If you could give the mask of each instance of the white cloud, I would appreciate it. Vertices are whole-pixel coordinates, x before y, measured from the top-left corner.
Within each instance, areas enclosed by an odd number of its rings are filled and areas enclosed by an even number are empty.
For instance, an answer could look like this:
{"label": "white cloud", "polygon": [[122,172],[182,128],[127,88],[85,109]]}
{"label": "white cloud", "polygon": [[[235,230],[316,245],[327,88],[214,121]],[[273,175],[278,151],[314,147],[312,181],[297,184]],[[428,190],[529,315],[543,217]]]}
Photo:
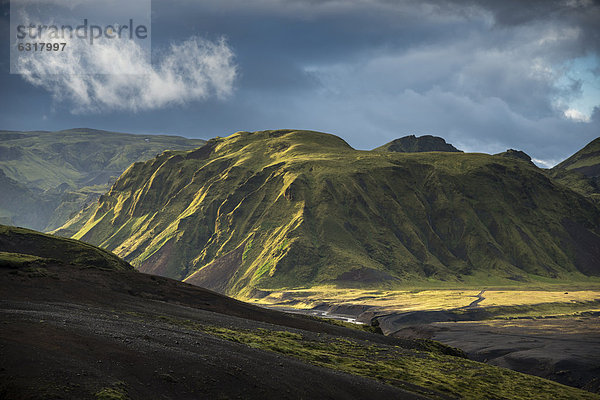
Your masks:
{"label": "white cloud", "polygon": [[532,158],[532,160],[538,167],[543,168],[548,168],[548,169],[553,167],[559,163],[559,161],[555,160],[545,160],[534,158]]}
{"label": "white cloud", "polygon": [[585,115],[585,114],[578,110],[576,109],[570,108],[565,111],[564,112],[564,116],[567,118],[577,122],[590,122],[590,116]]}
{"label": "white cloud", "polygon": [[[152,64],[142,48],[135,41],[103,39],[91,45],[85,40],[72,40],[68,42],[69,52],[30,52],[19,59],[18,70],[28,82],[44,88],[53,94],[55,100],[69,103],[74,113],[114,110],[139,111],[156,109],[211,97],[225,98],[232,93],[237,72],[233,52],[224,39],[215,42],[192,36],[186,41],[172,45],[160,54],[158,63]],[[47,43],[61,41],[46,39]]]}

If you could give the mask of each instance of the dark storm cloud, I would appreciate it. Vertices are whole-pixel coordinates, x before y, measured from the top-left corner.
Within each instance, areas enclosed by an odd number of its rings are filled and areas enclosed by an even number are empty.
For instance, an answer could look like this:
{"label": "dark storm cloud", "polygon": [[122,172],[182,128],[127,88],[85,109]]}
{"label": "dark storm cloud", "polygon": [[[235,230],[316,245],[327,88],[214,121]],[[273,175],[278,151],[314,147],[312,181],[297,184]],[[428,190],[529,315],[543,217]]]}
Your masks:
{"label": "dark storm cloud", "polygon": [[[294,0],[176,0],[153,2],[152,41],[156,49],[182,41],[193,35],[215,40],[223,35],[234,52],[239,71],[233,96],[226,101],[189,103],[148,114],[111,113],[109,119],[102,114],[73,116],[64,104],[49,105],[48,95],[38,92],[28,97],[43,108],[49,120],[36,123],[49,129],[56,123],[63,127],[87,125],[108,129],[164,132],[205,137],[228,134],[232,131],[280,128],[300,128],[326,131],[340,135],[355,147],[367,149],[406,134],[432,134],[442,136],[465,150],[496,152],[510,147],[523,149],[539,160],[558,161],[584,145],[598,135],[600,122],[597,111],[588,123],[566,119],[563,113],[572,99],[576,99],[586,89],[582,78],[567,77],[566,61],[588,54],[598,54],[598,2],[567,0],[490,1]],[[22,107],[0,99],[3,121],[16,119]],[[18,98],[18,82],[12,81],[10,90]],[[154,62],[160,62],[157,50]]]}
{"label": "dark storm cloud", "polygon": [[[526,24],[533,21],[562,20],[579,26],[587,32],[596,33],[597,29],[593,26],[597,24],[600,1],[595,0],[510,0],[500,1],[489,0],[483,1],[471,2],[471,4],[488,9],[494,14],[495,20],[498,25],[502,25],[513,26]],[[457,4],[461,4],[460,0]]]}
{"label": "dark storm cloud", "polygon": [[[591,51],[597,53],[600,49],[600,31],[598,27],[600,19],[600,1],[596,0],[529,0],[525,1],[515,0],[496,1],[492,0],[472,2],[470,3],[488,10],[492,13],[496,26],[511,28],[518,26],[537,24],[546,24],[550,22],[555,25],[576,27],[579,31],[579,39],[576,47],[568,47],[563,50],[581,54]],[[458,0],[457,4],[465,4]]]}

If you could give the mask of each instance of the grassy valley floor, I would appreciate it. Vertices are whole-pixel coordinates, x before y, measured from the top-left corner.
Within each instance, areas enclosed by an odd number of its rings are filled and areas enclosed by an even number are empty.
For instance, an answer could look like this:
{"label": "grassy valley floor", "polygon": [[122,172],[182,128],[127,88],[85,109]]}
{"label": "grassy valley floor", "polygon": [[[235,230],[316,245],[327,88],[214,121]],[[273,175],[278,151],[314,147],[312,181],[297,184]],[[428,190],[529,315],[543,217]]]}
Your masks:
{"label": "grassy valley floor", "polygon": [[575,282],[571,284],[543,284],[524,287],[457,288],[396,290],[343,289],[328,287],[279,291],[261,291],[253,302],[267,307],[282,308],[296,312],[376,325],[387,335],[402,338],[428,338],[464,350],[471,359],[535,375],[594,392],[600,392],[600,318],[600,289],[597,285]]}
{"label": "grassy valley floor", "polygon": [[[333,306],[342,306],[367,309],[374,308],[382,312],[395,312],[445,310],[465,308],[472,304],[483,288],[452,289],[425,289],[417,288],[409,290],[389,290],[345,289],[330,287],[316,287],[307,289],[264,291],[257,297],[248,300],[258,304],[283,306],[301,309],[309,309],[327,304]],[[500,306],[510,306],[514,307],[547,304],[556,304],[558,313],[563,308],[581,308],[585,310],[589,310],[587,303],[600,300],[600,285],[586,289],[582,286],[576,287],[571,292],[563,285],[544,289],[496,288],[483,289],[485,293],[483,300],[477,304],[481,307]],[[547,309],[544,314],[552,311]]]}

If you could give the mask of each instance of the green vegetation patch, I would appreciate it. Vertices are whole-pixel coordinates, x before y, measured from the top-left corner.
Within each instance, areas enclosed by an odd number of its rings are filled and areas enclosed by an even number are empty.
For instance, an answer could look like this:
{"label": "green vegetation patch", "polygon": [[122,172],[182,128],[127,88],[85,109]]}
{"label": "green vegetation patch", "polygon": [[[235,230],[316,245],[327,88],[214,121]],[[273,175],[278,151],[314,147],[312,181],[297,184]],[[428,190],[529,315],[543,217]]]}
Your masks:
{"label": "green vegetation patch", "polygon": [[125,383],[121,382],[117,382],[113,386],[104,388],[95,393],[96,400],[129,400],[130,398],[127,393]]}
{"label": "green vegetation patch", "polygon": [[315,337],[296,332],[265,329],[247,330],[202,325],[192,321],[162,316],[159,318],[169,323],[204,332],[226,340],[243,344],[258,349],[277,353],[296,358],[315,365],[369,378],[410,391],[421,393],[433,398],[457,397],[464,399],[530,399],[533,392],[537,399],[598,399],[597,395],[536,377],[458,357],[442,354],[434,348],[430,351],[423,351],[353,339],[319,334]]}
{"label": "green vegetation patch", "polygon": [[484,308],[485,312],[490,314],[485,319],[507,319],[530,318],[539,318],[577,315],[592,310],[596,310],[600,308],[600,299],[593,301],[583,302],[561,303],[557,302],[549,303],[527,305],[511,306],[497,306]]}
{"label": "green vegetation patch", "polygon": [[0,268],[7,268],[16,269],[31,266],[33,263],[38,265],[47,263],[50,260],[39,257],[31,255],[18,253],[4,252],[0,251]]}

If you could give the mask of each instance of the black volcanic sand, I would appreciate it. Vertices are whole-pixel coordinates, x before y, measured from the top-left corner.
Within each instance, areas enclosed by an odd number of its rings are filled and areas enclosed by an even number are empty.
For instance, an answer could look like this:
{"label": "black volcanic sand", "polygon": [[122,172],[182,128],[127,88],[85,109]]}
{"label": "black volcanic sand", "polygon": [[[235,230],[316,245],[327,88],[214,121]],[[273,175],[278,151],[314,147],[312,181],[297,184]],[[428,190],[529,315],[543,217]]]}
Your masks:
{"label": "black volcanic sand", "polygon": [[600,318],[596,316],[583,316],[579,317],[530,319],[516,319],[504,321],[444,322],[433,323],[429,325],[408,327],[402,329],[395,334],[399,337],[426,337],[464,350],[470,358],[476,360],[553,380],[563,384],[585,389],[596,393],[600,393]]}
{"label": "black volcanic sand", "polygon": [[[523,318],[503,320],[495,320],[451,321],[457,316],[445,311],[423,311],[400,314],[391,314],[380,318],[382,328],[385,333],[398,338],[428,338],[463,350],[471,359],[556,381],[563,384],[584,389],[593,392],[600,393],[600,315],[596,312],[585,313],[581,316],[533,318]],[[485,313],[485,308],[471,312],[473,319]]]}
{"label": "black volcanic sand", "polygon": [[422,397],[370,379],[342,373],[301,362],[296,359],[257,349],[196,330],[170,324],[160,318],[164,316],[184,319],[208,325],[241,329],[286,329],[313,338],[333,335],[392,345],[406,345],[412,342],[345,328],[275,311],[262,309],[224,297],[218,294],[172,280],[133,272],[119,272],[60,265],[46,265],[46,270],[29,273],[0,267],[0,399],[95,399],[97,393],[125,390],[129,399],[217,399],[221,398],[262,399],[270,398],[315,399],[417,399]]}

